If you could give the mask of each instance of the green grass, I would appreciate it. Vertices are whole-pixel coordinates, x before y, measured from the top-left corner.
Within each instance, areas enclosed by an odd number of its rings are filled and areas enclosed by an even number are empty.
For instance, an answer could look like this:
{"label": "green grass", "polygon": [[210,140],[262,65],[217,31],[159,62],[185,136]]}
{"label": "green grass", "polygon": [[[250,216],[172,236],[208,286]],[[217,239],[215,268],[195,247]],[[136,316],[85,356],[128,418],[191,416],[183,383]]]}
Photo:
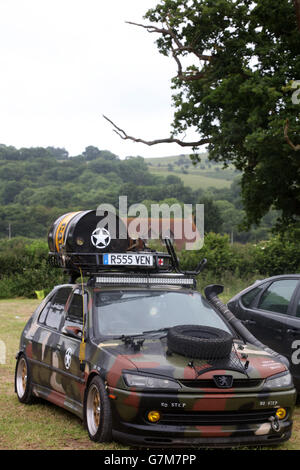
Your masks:
{"label": "green grass", "polygon": [[0,300],[0,322],[1,326],[0,339],[6,343],[6,364],[0,366],[0,449],[11,449],[15,450],[26,449],[95,449],[119,450],[128,448],[116,443],[106,444],[93,443],[89,438],[80,420],[74,415],[45,401],[37,400],[33,405],[24,405],[19,402],[14,391],[14,381],[15,355],[18,350],[19,338],[26,321],[39,303],[37,300],[15,299],[13,300]]}
{"label": "green grass", "polygon": [[[105,444],[97,444],[90,441],[80,420],[74,415],[49,403],[39,400],[34,405],[24,405],[19,402],[14,391],[14,379],[15,355],[18,350],[18,345],[21,332],[27,320],[38,304],[38,300],[14,299],[14,300],[0,300],[0,340],[4,341],[7,349],[6,364],[0,366],[0,449],[42,449],[62,449],[73,450],[78,449],[121,450],[130,448],[115,443]],[[300,449],[300,409],[299,405],[296,409],[293,435],[290,441],[279,446],[278,449],[288,449],[293,450]],[[222,299],[226,300],[235,294],[239,289],[247,286],[240,280],[227,278],[228,286]],[[202,279],[203,283],[207,283],[210,279]]]}
{"label": "green grass", "polygon": [[205,173],[201,173],[196,170],[190,169],[188,174],[185,174],[180,171],[170,171],[166,168],[156,168],[150,167],[149,169],[152,174],[166,177],[172,175],[179,177],[183,182],[185,186],[190,186],[193,190],[202,189],[206,190],[211,187],[219,189],[224,188],[229,188],[232,181],[220,178],[214,178],[206,176],[205,177]]}
{"label": "green grass", "polygon": [[205,190],[211,187],[219,189],[231,187],[230,186],[233,180],[237,175],[233,167],[228,167],[227,169],[223,169],[222,164],[208,161],[206,153],[201,156],[201,162],[194,166],[189,156],[190,155],[183,155],[155,158],[146,158],[145,161],[148,164],[149,170],[152,174],[166,177],[170,175],[178,176],[183,182],[185,186],[189,186],[194,190],[200,189],[200,188]]}

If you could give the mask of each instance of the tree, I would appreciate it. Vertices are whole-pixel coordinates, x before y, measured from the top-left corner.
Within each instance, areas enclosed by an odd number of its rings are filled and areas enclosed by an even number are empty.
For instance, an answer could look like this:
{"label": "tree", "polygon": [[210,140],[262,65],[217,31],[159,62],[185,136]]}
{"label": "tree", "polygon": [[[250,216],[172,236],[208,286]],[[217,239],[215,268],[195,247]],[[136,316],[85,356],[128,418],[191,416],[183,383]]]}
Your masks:
{"label": "tree", "polygon": [[84,152],[82,154],[86,159],[87,160],[93,160],[98,158],[101,156],[101,152],[97,147],[91,146],[87,146],[89,147],[86,147]]}
{"label": "tree", "polygon": [[50,146],[45,149],[58,160],[64,160],[68,159],[69,155],[68,151],[64,148],[57,148]]}
{"label": "tree", "polygon": [[296,13],[298,28],[300,32],[300,0],[294,0],[294,2]]}
{"label": "tree", "polygon": [[[208,144],[209,158],[227,166],[231,162],[242,174],[242,197],[247,216],[247,225],[256,223],[273,207],[282,213],[281,223],[295,221],[300,215],[300,183],[299,160],[300,155],[299,106],[294,104],[292,98],[295,82],[300,79],[300,0],[249,0],[161,0],[156,7],[148,11],[145,17],[151,24],[138,24],[149,32],[160,34],[157,43],[159,51],[174,60],[177,66],[177,75],[173,80],[173,104],[175,108],[172,134],[170,138],[147,141],[129,136],[124,130],[116,126],[115,131],[124,139],[129,139],[152,145],[159,143],[176,142],[183,146],[191,146],[196,150],[201,144]],[[188,128],[194,129],[199,137],[195,142],[186,142],[180,138]]]}
{"label": "tree", "polygon": [[223,222],[223,218],[221,214],[221,211],[215,202],[214,202],[210,199],[206,198],[202,198],[200,202],[205,205],[204,206],[204,227],[205,233],[213,232],[218,233],[220,233],[222,229]]}

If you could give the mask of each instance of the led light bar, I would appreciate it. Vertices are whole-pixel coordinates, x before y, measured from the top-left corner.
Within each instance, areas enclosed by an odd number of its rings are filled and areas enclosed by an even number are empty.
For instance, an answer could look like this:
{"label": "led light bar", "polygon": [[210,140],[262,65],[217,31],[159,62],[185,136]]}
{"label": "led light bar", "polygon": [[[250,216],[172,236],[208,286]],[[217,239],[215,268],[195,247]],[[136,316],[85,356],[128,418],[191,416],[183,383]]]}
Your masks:
{"label": "led light bar", "polygon": [[140,276],[136,277],[110,276],[97,276],[95,279],[95,284],[136,284],[159,285],[179,285],[194,286],[196,281],[192,278],[176,277],[152,277]]}

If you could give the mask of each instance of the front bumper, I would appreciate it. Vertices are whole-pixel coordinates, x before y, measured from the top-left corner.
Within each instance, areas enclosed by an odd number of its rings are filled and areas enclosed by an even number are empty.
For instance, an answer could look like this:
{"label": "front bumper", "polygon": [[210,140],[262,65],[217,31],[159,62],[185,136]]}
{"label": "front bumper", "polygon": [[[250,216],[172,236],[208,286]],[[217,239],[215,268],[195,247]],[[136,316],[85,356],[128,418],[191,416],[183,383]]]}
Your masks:
{"label": "front bumper", "polygon": [[141,447],[162,447],[166,448],[183,447],[189,448],[193,447],[202,448],[208,448],[212,447],[217,448],[231,448],[243,446],[266,446],[277,445],[290,439],[292,428],[291,422],[288,426],[284,425],[284,429],[282,433],[274,435],[262,436],[239,436],[233,435],[229,437],[213,437],[201,438],[181,437],[165,436],[166,432],[163,433],[161,437],[149,436],[129,435],[125,432],[113,430],[113,438],[119,442],[129,445],[135,445]]}
{"label": "front bumper", "polygon": [[[292,429],[292,415],[296,397],[295,389],[283,392],[251,394],[217,394],[213,393],[205,394],[162,394],[130,392],[111,388],[111,392],[115,399],[111,401],[113,417],[113,437],[119,441],[141,446],[172,447],[177,446],[194,447],[232,447],[244,445],[267,445],[278,444],[290,438]],[[279,423],[279,429],[272,425],[277,407],[285,407],[288,411],[287,417]],[[161,420],[156,423],[150,423],[147,419],[147,414],[151,409],[161,412]]]}

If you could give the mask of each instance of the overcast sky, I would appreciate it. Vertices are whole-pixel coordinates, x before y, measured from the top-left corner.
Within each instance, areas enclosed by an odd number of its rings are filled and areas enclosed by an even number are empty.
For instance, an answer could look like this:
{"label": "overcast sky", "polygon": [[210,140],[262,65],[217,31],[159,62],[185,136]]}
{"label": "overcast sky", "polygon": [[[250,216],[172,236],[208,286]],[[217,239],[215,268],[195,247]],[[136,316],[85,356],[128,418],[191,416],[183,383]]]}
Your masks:
{"label": "overcast sky", "polygon": [[65,147],[72,156],[82,152],[86,146],[91,145],[110,150],[122,158],[129,155],[160,156],[188,153],[187,149],[167,144],[151,147],[120,140],[106,121],[101,117],[104,113],[131,135],[148,139],[169,137],[172,116],[170,80],[176,73],[176,67],[172,60],[160,55],[154,42],[157,36],[137,27],[125,24],[126,20],[140,22],[147,9],[156,6],[157,0],[8,0],[0,0],[0,143],[17,147],[46,146]]}

